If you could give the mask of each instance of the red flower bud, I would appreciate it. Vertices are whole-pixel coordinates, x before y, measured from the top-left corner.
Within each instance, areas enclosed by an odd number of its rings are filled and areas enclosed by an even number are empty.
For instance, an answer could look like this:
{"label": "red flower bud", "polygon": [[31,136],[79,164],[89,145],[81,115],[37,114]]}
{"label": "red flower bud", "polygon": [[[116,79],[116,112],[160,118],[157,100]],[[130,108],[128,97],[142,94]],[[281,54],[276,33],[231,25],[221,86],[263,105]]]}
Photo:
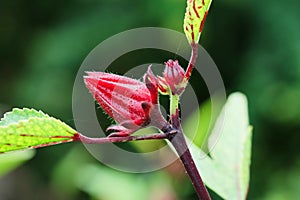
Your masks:
{"label": "red flower bud", "polygon": [[141,128],[151,124],[157,126],[163,125],[156,122],[158,120],[151,120],[151,115],[152,115],[158,112],[161,117],[159,118],[163,124],[165,121],[162,117],[158,108],[157,110],[157,89],[153,88],[150,91],[143,82],[123,76],[101,72],[87,72],[88,75],[84,77],[85,84],[95,99],[100,105],[104,111],[118,123],[117,125],[110,126],[107,130],[117,131],[109,136],[127,136]]}
{"label": "red flower bud", "polygon": [[163,84],[169,86],[170,89],[173,94],[177,94],[179,95],[183,92],[185,88],[187,83],[186,82],[184,79],[185,73],[184,69],[180,66],[177,60],[173,61],[174,60],[168,60],[165,64],[166,66],[164,72],[163,71],[164,81],[161,77],[160,79]]}

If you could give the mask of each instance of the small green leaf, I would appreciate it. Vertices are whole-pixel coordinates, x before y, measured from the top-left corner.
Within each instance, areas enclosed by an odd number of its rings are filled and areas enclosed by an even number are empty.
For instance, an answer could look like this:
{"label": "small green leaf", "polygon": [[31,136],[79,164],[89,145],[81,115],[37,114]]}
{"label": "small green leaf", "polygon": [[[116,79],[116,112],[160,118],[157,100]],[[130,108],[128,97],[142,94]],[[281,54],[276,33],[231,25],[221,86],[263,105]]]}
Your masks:
{"label": "small green leaf", "polygon": [[192,144],[190,149],[196,164],[206,185],[218,194],[224,199],[237,200],[245,199],[248,191],[250,168],[251,148],[252,128],[249,124],[248,116],[247,103],[246,97],[240,93],[235,93],[230,95],[220,115],[217,120],[214,128],[208,140],[208,147],[210,150],[210,157],[203,152],[197,145]]}
{"label": "small green leaf", "polygon": [[59,120],[49,116],[41,111],[37,111],[33,109],[26,109],[28,108],[21,109],[15,108],[12,112],[6,113],[0,122],[0,153],[23,149],[35,148],[52,145],[60,143],[69,142],[73,141],[77,139],[77,132],[73,129],[64,123]]}
{"label": "small green leaf", "polygon": [[24,151],[10,152],[6,154],[1,154],[0,157],[0,177],[6,174],[14,169],[20,165],[24,162],[30,159],[35,155],[35,151],[33,150],[26,150]]}
{"label": "small green leaf", "polygon": [[211,4],[212,0],[187,0],[187,4],[185,16],[184,21],[184,31],[187,38],[190,44],[199,42],[200,37],[206,17],[208,13],[209,8]]}

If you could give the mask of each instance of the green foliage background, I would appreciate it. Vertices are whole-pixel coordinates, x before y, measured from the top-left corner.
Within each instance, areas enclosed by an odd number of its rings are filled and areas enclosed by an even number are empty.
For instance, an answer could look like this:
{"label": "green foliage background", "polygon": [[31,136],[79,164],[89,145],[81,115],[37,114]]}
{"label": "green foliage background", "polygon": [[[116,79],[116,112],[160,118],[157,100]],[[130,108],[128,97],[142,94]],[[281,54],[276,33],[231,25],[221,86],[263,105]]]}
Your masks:
{"label": "green foliage background", "polygon": [[[249,99],[250,111],[250,120],[254,127],[253,142],[253,151],[249,199],[295,199],[300,196],[300,176],[299,172],[300,110],[299,102],[300,96],[300,24],[299,1],[293,0],[283,1],[270,1],[231,0],[227,1],[214,1],[207,19],[200,43],[205,47],[221,71],[228,93],[239,90],[246,94]],[[182,27],[186,1],[182,0],[160,0],[128,1],[112,0],[36,1],[6,0],[1,2],[0,13],[0,113],[7,111],[14,107],[31,107],[42,110],[50,115],[57,117],[73,126],[71,103],[73,83],[77,70],[85,57],[98,43],[115,34],[129,29],[146,26],[156,26],[174,29],[183,32]],[[80,159],[98,166],[99,164],[85,152],[85,148],[79,144],[66,144],[53,147],[39,149],[35,158],[8,175],[0,179],[0,199],[74,199],[87,199],[89,194],[99,195],[79,186],[80,180],[76,186],[72,187],[72,173],[68,171],[78,164],[73,154],[75,150],[80,152]],[[192,188],[187,179],[179,176],[172,178],[172,169],[168,169],[154,174],[157,179],[167,182],[176,188],[178,199],[195,199]],[[141,179],[157,185],[150,180],[153,175],[130,175],[130,179]],[[208,97],[207,92],[200,85],[198,89],[200,98],[203,102]],[[132,58],[118,64],[129,65],[133,62]],[[175,192],[168,188],[160,187],[170,195]],[[154,53],[153,58],[165,62],[170,57],[156,58]],[[158,188],[154,188],[155,193],[163,192]],[[70,180],[64,184],[59,185],[63,180]],[[185,181],[187,186],[181,185]],[[141,63],[144,58],[139,58]]]}

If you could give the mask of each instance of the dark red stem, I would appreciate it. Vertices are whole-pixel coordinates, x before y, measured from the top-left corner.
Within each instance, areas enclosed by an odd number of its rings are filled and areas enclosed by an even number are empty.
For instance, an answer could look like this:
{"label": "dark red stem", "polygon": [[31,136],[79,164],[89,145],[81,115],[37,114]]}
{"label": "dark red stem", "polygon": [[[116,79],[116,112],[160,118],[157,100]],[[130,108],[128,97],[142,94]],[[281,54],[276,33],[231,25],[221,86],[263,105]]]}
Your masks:
{"label": "dark red stem", "polygon": [[168,139],[171,142],[179,156],[189,176],[197,194],[200,200],[211,200],[210,196],[204,184],[190,152],[185,139],[184,136],[180,121],[178,110],[177,110],[175,115],[170,117],[172,117],[172,126],[177,130],[176,134],[169,135]]}

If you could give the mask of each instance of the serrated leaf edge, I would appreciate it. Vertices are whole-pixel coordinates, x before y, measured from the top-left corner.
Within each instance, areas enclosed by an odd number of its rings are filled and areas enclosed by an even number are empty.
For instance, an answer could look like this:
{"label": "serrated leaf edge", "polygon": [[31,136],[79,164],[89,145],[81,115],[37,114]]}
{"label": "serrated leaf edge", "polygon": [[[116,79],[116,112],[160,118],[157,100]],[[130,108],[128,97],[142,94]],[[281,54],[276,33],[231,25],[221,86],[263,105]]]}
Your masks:
{"label": "serrated leaf edge", "polygon": [[[1,119],[0,120],[0,127],[3,127],[8,126],[12,124],[17,124],[22,121],[27,121],[32,118],[48,118],[48,117],[50,118],[51,117],[47,114],[40,110],[38,110],[38,111],[32,108],[31,109],[27,108],[21,108],[23,109],[18,108],[14,108],[10,111],[5,113]],[[41,116],[43,117],[39,116],[41,117],[32,116],[28,116],[28,119],[24,119],[16,121],[17,122],[12,122],[9,124],[5,125],[1,125],[1,122],[4,120],[9,116],[15,113],[20,112],[27,112],[25,111],[29,111],[33,112],[32,111],[43,115]],[[53,118],[52,116],[51,118]]]}

